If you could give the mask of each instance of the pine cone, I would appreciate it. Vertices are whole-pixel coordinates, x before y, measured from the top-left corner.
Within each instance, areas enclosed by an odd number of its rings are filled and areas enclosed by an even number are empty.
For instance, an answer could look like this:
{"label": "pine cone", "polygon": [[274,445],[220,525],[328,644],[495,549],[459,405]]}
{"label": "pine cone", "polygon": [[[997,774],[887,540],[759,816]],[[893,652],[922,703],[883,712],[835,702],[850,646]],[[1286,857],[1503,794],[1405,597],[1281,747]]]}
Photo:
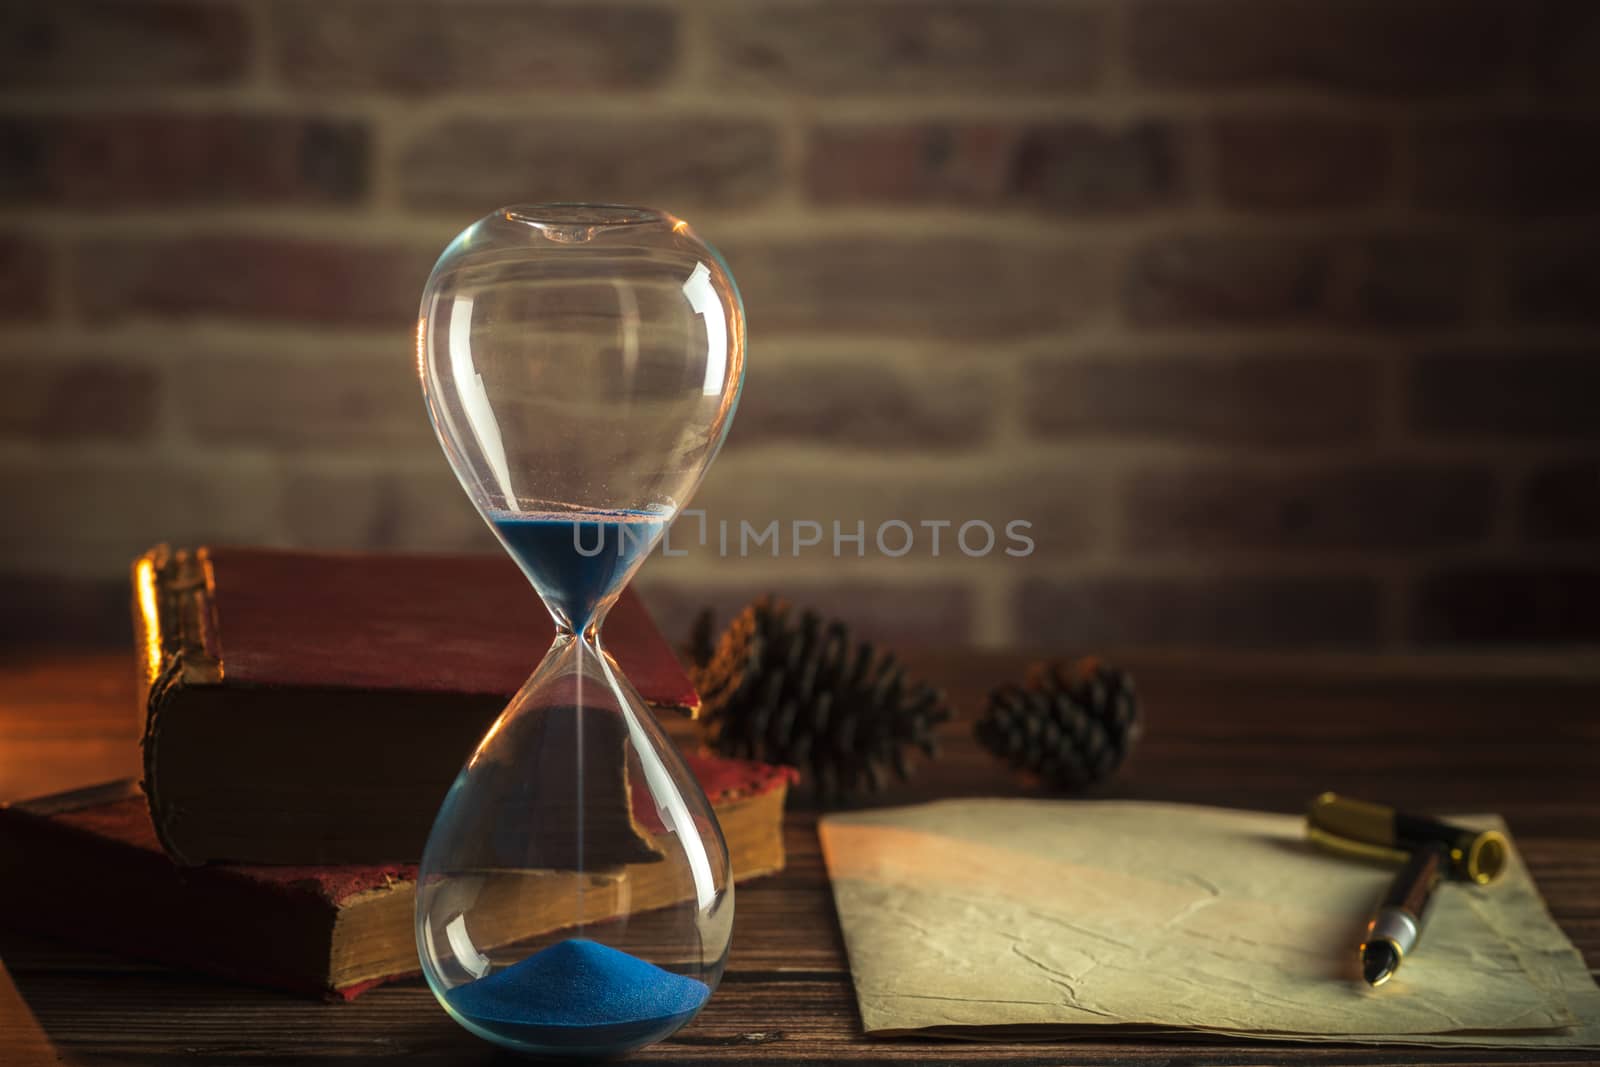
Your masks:
{"label": "pine cone", "polygon": [[843,622],[822,620],[809,610],[794,619],[786,602],[764,596],[748,605],[725,631],[707,665],[694,672],[712,747],[723,755],[798,766],[823,803],[885,786],[890,770],[902,781],[909,777],[908,749],[917,748],[930,758],[936,755],[935,727],[952,716],[941,691],[908,680],[891,653],[878,654],[870,643],[853,643]]}
{"label": "pine cone", "polygon": [[715,652],[714,633],[714,613],[709,607],[697,614],[692,624],[689,636],[683,651],[692,671],[700,671],[706,668]]}
{"label": "pine cone", "polygon": [[1083,789],[1106,779],[1117,770],[1138,738],[1142,728],[1132,677],[1091,657],[1072,663],[1039,663],[1030,668],[1025,687],[1009,683],[992,691],[986,711],[973,730],[982,746],[1020,770],[1035,774],[1050,787],[1067,791]]}

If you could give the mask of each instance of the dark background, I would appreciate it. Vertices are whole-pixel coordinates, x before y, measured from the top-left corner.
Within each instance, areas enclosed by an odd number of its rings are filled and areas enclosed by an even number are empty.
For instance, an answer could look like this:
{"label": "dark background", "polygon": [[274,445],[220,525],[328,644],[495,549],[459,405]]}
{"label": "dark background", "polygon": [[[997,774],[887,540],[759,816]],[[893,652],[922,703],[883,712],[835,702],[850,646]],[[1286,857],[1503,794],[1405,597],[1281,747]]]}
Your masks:
{"label": "dark background", "polygon": [[771,587],[901,641],[1385,650],[1594,644],[1600,625],[1600,3],[1450,0],[1253,0],[541,3],[524,0],[0,2],[0,634],[117,636],[126,629],[125,567],[150,542],[493,550],[436,447],[419,399],[410,335],[430,262],[456,230],[500,203],[549,199],[637,200],[678,213],[724,250],[748,302],[750,375],[735,432],[696,503],[734,521],[1031,520],[1035,556],[719,560],[706,553],[649,562],[640,584],[673,630],[703,600],[729,606]]}

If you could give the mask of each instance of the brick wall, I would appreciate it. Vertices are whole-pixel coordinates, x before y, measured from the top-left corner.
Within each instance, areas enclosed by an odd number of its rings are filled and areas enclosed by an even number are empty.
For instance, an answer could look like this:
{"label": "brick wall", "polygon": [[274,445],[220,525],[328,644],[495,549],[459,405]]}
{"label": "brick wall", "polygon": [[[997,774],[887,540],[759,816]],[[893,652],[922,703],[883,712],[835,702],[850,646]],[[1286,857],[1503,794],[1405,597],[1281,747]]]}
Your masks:
{"label": "brick wall", "polygon": [[1031,520],[1038,550],[1026,559],[916,550],[901,558],[655,559],[644,574],[652,602],[675,625],[704,600],[729,607],[769,586],[844,613],[883,637],[1066,646],[1153,644],[1376,650],[1600,641],[1600,4],[1466,0],[749,0],[550,3],[521,0],[43,0],[0,7],[0,617],[6,630],[121,629],[125,562],[152,540],[486,550],[492,543],[447,472],[416,395],[408,326],[431,259],[458,228],[502,201],[584,198],[648,202],[686,217],[725,251],[748,300],[751,344],[745,407],[699,503],[732,521]]}

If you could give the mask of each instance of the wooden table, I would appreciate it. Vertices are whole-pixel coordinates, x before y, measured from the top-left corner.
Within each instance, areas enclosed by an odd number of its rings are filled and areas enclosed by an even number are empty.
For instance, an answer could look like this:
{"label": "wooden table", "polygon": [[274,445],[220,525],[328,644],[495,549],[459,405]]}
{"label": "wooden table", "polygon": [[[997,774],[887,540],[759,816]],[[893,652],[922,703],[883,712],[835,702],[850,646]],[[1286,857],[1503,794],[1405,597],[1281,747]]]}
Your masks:
{"label": "wooden table", "polygon": [[[1328,788],[1433,810],[1495,810],[1504,814],[1556,918],[1594,966],[1600,963],[1600,677],[1507,674],[1487,681],[1268,661],[1137,664],[1149,725],[1138,756],[1105,795],[1299,811],[1313,793]],[[797,810],[786,830],[790,864],[784,874],[739,887],[733,953],[722,986],[700,1018],[676,1037],[631,1059],[635,1063],[970,1063],[1055,1064],[1481,1063],[1591,1061],[1595,1055],[1197,1042],[1084,1041],[1009,1045],[864,1038],[815,831],[816,815]],[[398,1059],[427,1064],[516,1063],[469,1036],[447,1018],[420,981],[381,988],[349,1004],[324,1004],[212,980],[46,940],[25,931],[26,916],[1,915],[0,955],[43,1029],[68,1063],[357,1064]],[[0,661],[0,800],[136,774],[136,725],[130,667],[123,654],[40,653]],[[887,800],[1019,791],[1019,787],[968,741],[965,723],[950,728],[946,756]],[[911,657],[913,666],[947,688],[968,716],[994,681],[1021,673],[1018,656],[955,654]],[[21,1065],[29,1038],[0,1014],[0,1065]]]}

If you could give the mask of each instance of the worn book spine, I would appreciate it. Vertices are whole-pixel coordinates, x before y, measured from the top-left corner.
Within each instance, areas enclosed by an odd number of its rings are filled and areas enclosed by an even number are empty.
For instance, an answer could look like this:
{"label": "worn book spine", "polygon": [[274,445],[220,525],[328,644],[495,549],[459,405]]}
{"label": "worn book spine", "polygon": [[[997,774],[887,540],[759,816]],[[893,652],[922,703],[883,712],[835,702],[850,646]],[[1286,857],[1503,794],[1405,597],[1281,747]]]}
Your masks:
{"label": "worn book spine", "polygon": [[214,583],[207,549],[175,550],[161,544],[140,556],[133,566],[134,613],[133,618],[140,673],[139,702],[144,725],[141,741],[143,776],[140,783],[149,804],[156,834],[169,854],[181,855],[170,835],[168,824],[174,809],[161,794],[159,737],[164,723],[164,711],[186,686],[220,684],[223,676],[215,613]]}

